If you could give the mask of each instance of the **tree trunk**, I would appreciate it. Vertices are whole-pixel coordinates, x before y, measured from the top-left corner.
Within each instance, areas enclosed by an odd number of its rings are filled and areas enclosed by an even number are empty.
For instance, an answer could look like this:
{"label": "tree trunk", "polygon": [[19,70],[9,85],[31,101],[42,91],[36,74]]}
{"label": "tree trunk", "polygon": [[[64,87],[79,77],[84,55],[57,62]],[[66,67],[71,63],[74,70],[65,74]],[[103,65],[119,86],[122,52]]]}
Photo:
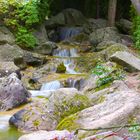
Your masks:
{"label": "tree trunk", "polygon": [[114,26],[115,24],[116,10],[117,4],[117,0],[109,0],[108,14],[108,26]]}
{"label": "tree trunk", "polygon": [[140,15],[140,0],[131,0],[131,1],[135,8],[138,14]]}
{"label": "tree trunk", "polygon": [[96,17],[97,19],[100,18],[100,0],[96,0]]}

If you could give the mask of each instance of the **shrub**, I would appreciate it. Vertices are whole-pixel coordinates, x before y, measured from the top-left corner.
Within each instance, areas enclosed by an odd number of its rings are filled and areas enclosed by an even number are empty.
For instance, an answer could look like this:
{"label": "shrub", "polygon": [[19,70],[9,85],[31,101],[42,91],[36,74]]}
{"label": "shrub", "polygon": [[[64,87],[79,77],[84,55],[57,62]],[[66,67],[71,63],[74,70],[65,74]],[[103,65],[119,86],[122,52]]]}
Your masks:
{"label": "shrub", "polygon": [[5,25],[9,27],[15,34],[18,45],[23,46],[21,47],[34,48],[36,45],[36,39],[34,35],[33,37],[32,31],[35,26],[36,25],[41,23],[45,18],[46,14],[50,13],[49,12],[48,8],[49,6],[49,0],[31,0],[27,1],[15,0],[6,0],[8,1],[1,0],[0,3],[0,16]]}
{"label": "shrub", "polygon": [[31,32],[27,32],[29,31],[25,28],[23,27],[19,27],[21,28],[18,28],[18,30],[16,34],[16,39],[17,45],[18,43],[21,47],[25,48],[23,47],[30,48],[34,48],[37,42],[36,38],[35,38]]}
{"label": "shrub", "polygon": [[140,49],[140,16],[138,16],[133,6],[131,8],[130,15],[131,13],[131,17],[133,24],[132,32],[135,43],[135,47],[139,49]]}
{"label": "shrub", "polygon": [[122,71],[119,67],[118,69],[115,63],[109,63],[111,62],[104,64],[99,62],[96,66],[92,71],[93,74],[98,77],[96,83],[98,88],[99,87],[103,85],[107,84],[114,81],[115,80],[119,80],[124,78],[124,74],[123,69]]}

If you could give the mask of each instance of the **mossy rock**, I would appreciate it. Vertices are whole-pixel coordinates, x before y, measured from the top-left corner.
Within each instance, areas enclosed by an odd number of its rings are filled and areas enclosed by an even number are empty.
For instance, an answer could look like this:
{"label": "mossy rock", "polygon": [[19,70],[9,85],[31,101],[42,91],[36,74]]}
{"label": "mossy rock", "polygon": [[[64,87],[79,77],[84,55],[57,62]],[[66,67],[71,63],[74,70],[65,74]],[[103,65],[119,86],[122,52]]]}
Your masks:
{"label": "mossy rock", "polygon": [[56,129],[58,130],[62,130],[66,129],[70,131],[73,130],[75,130],[79,128],[79,125],[74,121],[78,119],[77,113],[74,114],[69,116],[65,118],[58,124]]}
{"label": "mossy rock", "polygon": [[56,73],[65,73],[66,72],[66,68],[64,64],[65,63],[60,63],[62,64],[59,64],[57,68]]}

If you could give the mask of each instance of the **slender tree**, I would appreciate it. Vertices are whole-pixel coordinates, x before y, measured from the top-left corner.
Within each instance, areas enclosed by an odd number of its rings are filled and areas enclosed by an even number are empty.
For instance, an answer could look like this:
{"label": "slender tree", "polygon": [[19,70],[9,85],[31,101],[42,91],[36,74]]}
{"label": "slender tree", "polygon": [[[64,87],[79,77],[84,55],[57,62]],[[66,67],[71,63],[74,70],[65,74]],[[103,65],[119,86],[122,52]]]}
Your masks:
{"label": "slender tree", "polygon": [[97,19],[100,18],[100,0],[96,0],[96,17]]}
{"label": "slender tree", "polygon": [[117,0],[109,0],[108,14],[108,26],[114,26],[115,24],[116,10],[117,4]]}

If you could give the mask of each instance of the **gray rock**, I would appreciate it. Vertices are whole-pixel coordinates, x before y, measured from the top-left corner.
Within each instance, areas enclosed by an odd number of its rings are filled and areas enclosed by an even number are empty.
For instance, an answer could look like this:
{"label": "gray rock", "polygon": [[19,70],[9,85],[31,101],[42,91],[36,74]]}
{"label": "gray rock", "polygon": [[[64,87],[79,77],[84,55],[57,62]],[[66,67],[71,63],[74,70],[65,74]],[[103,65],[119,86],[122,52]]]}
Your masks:
{"label": "gray rock", "polygon": [[106,49],[111,46],[117,43],[113,41],[104,41],[100,43],[96,46],[96,51],[100,51]]}
{"label": "gray rock", "polygon": [[78,111],[83,109],[90,105],[89,99],[84,95],[80,94],[77,90],[72,88],[68,89],[62,89],[64,88],[54,91],[50,91],[51,93],[49,98],[47,99],[37,99],[37,101],[33,103],[24,109],[20,111],[13,115],[10,119],[10,124],[14,125],[15,126],[21,130],[27,131],[44,130],[55,130],[57,125],[64,117],[77,112]]}
{"label": "gray rock", "polygon": [[98,55],[104,55],[104,58],[107,62],[111,56],[115,53],[119,51],[125,51],[130,52],[130,51],[127,46],[124,45],[120,43],[114,43],[114,45],[112,41],[112,46],[110,43],[110,47],[108,43],[110,42],[107,43],[107,41],[104,45],[104,43],[100,46],[103,48],[107,48],[103,50],[99,52],[98,51]]}
{"label": "gray rock", "polygon": [[25,53],[24,52],[19,46],[15,45],[3,44],[5,45],[0,45],[0,61],[13,61],[15,57],[16,58],[21,56]]}
{"label": "gray rock", "polygon": [[46,32],[45,25],[43,24],[41,25],[35,28],[37,29],[35,30],[34,34],[38,41],[37,44],[39,46],[44,43],[48,41],[47,30]]}
{"label": "gray rock", "polygon": [[30,96],[30,94],[24,87],[21,81],[18,79],[16,74],[14,73],[12,73],[12,74],[5,78],[3,78],[0,84],[0,111],[8,110],[18,106],[22,104],[27,103]]}
{"label": "gray rock", "polygon": [[120,19],[120,20],[117,24],[118,29],[123,32],[129,34],[131,34],[132,30],[133,23],[130,21],[126,19]]}
{"label": "gray rock", "polygon": [[87,21],[89,21],[91,28],[92,26],[92,31],[94,31],[96,29],[103,28],[107,27],[107,20],[105,19],[100,19],[102,18],[96,19],[91,18]]}
{"label": "gray rock", "polygon": [[12,73],[17,71],[18,70],[20,69],[12,62],[0,62],[0,77],[3,77],[7,75],[7,76]]}
{"label": "gray rock", "polygon": [[0,26],[0,45],[8,43],[9,44],[14,44],[15,43],[15,39],[13,34],[8,30],[9,29],[4,26]]}
{"label": "gray rock", "polygon": [[[102,90],[102,95],[101,92],[100,90],[100,94],[96,94],[98,95],[98,104],[95,105],[91,107],[85,109],[75,114],[68,117],[61,121],[57,127],[58,130],[62,130],[64,129],[71,130],[75,130],[79,128],[88,129],[94,129],[102,127],[102,128],[106,127],[122,125],[127,124],[129,119],[133,116],[131,115],[135,116],[139,115],[140,106],[139,101],[140,103],[140,94],[135,91],[129,89],[124,82],[117,81],[119,82],[115,84],[113,89],[111,85],[110,89],[109,87],[105,95],[103,95],[105,92],[106,91]],[[84,131],[79,131],[78,136],[83,138],[94,134],[94,132],[88,133],[90,132]],[[69,124],[65,126],[65,122],[69,122]],[[91,92],[91,95],[94,96],[93,92]],[[92,97],[93,99],[96,97]],[[71,120],[72,118],[72,122]]]}
{"label": "gray rock", "polygon": [[40,54],[29,52],[26,51],[24,55],[20,57],[15,58],[14,61],[15,65],[17,66],[21,69],[25,69],[27,66],[31,66],[35,67],[43,65],[45,63],[46,63],[47,60],[46,57]]}
{"label": "gray rock", "polygon": [[121,39],[122,43],[123,44],[129,47],[134,46],[134,44],[133,37],[129,35],[123,35],[122,33],[121,37],[122,35]]}
{"label": "gray rock", "polygon": [[119,64],[120,65],[121,65],[129,72],[133,72],[140,71],[140,59],[132,54],[132,53],[122,51],[118,51],[120,52],[117,52],[110,57],[110,60]]}
{"label": "gray rock", "polygon": [[40,46],[35,49],[35,52],[46,55],[51,55],[53,51],[53,50],[57,48],[57,46],[54,42],[48,41],[44,43]]}
{"label": "gray rock", "polygon": [[17,140],[46,140],[61,139],[59,140],[66,139],[70,140],[75,136],[73,134],[66,130],[60,131],[56,131],[58,130],[54,131],[49,131],[51,132],[45,131],[39,131],[29,134],[24,135]]}
{"label": "gray rock", "polygon": [[90,41],[93,46],[95,46],[104,41],[113,41],[117,43],[121,42],[121,37],[116,28],[114,27],[105,27],[107,28],[103,28],[95,30],[92,34],[91,32],[89,39],[90,37]]}

